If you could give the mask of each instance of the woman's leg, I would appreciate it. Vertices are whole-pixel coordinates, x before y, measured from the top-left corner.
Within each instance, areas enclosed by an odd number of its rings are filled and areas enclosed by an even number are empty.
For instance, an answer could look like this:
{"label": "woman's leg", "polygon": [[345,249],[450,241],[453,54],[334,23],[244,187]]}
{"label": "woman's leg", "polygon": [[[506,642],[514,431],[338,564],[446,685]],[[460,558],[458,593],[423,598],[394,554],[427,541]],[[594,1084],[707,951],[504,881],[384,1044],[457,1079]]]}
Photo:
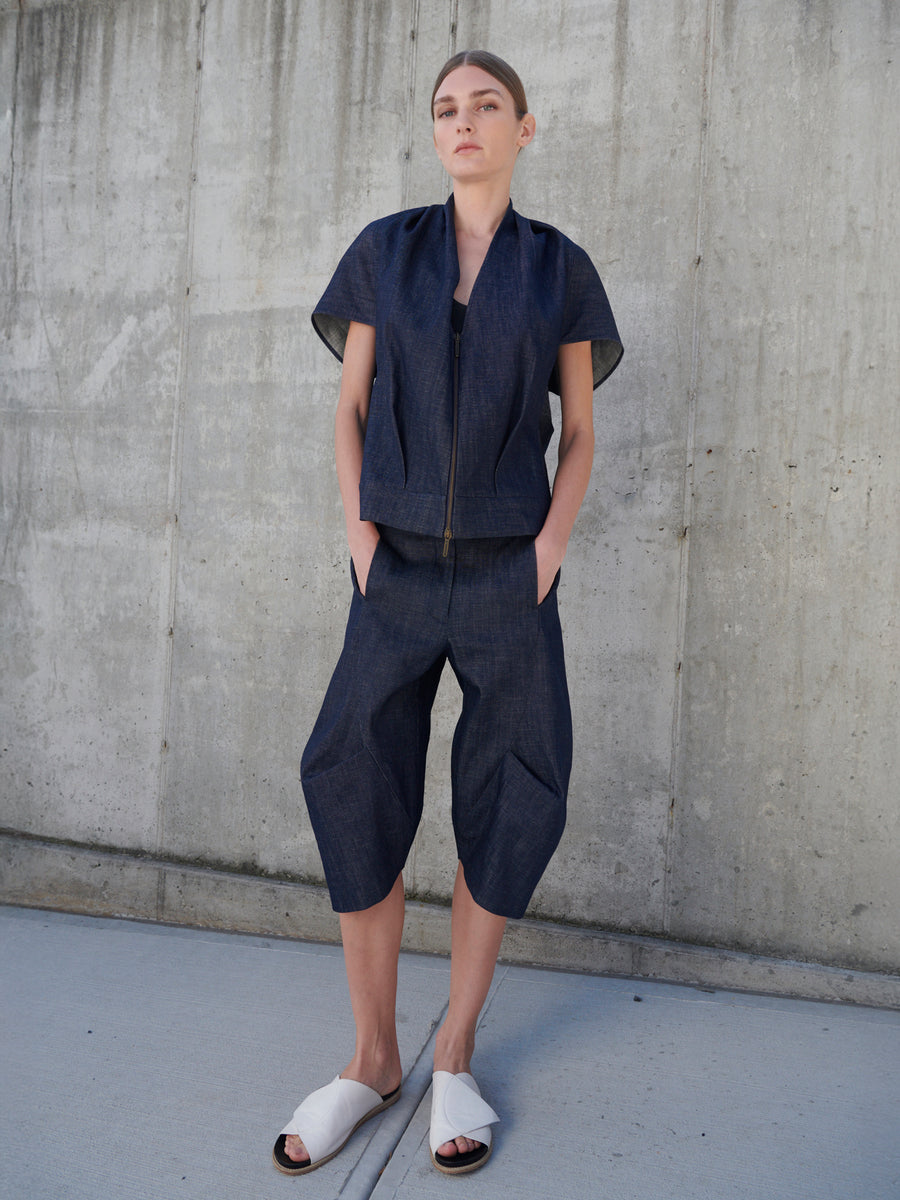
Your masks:
{"label": "woman's leg", "polygon": [[389,895],[378,904],[360,912],[340,914],[343,947],[351,1001],[356,1027],[355,1055],[341,1075],[363,1082],[383,1095],[399,1087],[402,1071],[396,1033],[396,1003],[398,962],[404,921],[404,896],[402,876],[398,877]]}
{"label": "woman's leg", "polygon": [[[458,868],[454,891],[452,912],[450,1000],[446,1019],[437,1035],[434,1058],[434,1069],[448,1071],[454,1074],[470,1071],[470,1061],[474,1051],[476,1025],[491,983],[507,919],[490,912],[477,904],[470,894],[461,863]],[[446,1156],[475,1149],[477,1142],[461,1137],[439,1147],[439,1153]]]}
{"label": "woman's leg", "polygon": [[[341,1073],[342,1077],[356,1080],[385,1095],[400,1086],[402,1071],[396,1033],[396,1007],[397,971],[404,916],[404,895],[401,875],[385,900],[365,910],[340,915],[343,949],[356,1031],[355,1053],[349,1064]],[[285,1152],[294,1161],[300,1163],[309,1157],[300,1138],[292,1135],[286,1138]]]}

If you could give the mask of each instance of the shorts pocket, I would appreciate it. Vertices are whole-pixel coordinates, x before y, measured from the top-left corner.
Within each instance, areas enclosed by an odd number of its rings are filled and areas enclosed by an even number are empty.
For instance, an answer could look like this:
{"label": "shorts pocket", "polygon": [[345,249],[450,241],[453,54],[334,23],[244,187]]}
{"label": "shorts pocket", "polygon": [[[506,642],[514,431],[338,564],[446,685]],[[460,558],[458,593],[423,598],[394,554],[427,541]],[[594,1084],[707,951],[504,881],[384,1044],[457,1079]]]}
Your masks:
{"label": "shorts pocket", "polygon": [[529,547],[532,578],[532,594],[534,601],[536,607],[542,607],[547,601],[556,591],[560,581],[561,573],[561,569],[558,569],[555,577],[546,595],[542,600],[538,601],[538,590],[539,586],[536,547],[536,541],[532,540]]}
{"label": "shorts pocket", "polygon": [[372,584],[377,572],[377,567],[386,549],[383,538],[378,538],[370,565],[366,583],[366,592],[362,593],[359,584],[355,566],[351,555],[350,563],[351,577],[354,588],[364,600],[368,600],[372,593]]}

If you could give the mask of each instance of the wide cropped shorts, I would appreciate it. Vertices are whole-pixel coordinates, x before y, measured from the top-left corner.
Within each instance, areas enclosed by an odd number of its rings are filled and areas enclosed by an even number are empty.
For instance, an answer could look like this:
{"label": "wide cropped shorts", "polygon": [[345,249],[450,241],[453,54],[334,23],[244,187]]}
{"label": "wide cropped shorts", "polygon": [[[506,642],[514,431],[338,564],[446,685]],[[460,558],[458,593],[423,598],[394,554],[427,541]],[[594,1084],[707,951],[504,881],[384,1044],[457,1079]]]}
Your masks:
{"label": "wide cropped shorts", "polygon": [[487,910],[506,917],[521,918],[563,832],[572,752],[571,719],[555,584],[539,606],[536,555],[532,537],[513,537],[451,541],[445,558],[442,540],[379,526],[381,535],[362,596],[351,568],[353,594],[343,649],[301,764],[302,785],[335,911],[360,911],[386,898],[405,864],[422,813],[426,755],[434,697],[445,662],[449,661],[462,690],[462,707],[452,746],[452,818],[457,850],[472,897]]}

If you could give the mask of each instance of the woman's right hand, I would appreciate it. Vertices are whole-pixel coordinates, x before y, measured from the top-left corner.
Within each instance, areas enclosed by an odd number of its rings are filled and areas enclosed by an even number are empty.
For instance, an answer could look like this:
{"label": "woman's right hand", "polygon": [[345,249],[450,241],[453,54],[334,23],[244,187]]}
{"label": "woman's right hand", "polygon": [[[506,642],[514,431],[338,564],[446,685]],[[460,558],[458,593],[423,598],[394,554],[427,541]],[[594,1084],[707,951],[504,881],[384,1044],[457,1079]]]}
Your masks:
{"label": "woman's right hand", "polygon": [[377,544],[380,538],[377,528],[372,522],[360,522],[360,531],[353,539],[350,549],[358,586],[361,593],[365,597],[369,572]]}

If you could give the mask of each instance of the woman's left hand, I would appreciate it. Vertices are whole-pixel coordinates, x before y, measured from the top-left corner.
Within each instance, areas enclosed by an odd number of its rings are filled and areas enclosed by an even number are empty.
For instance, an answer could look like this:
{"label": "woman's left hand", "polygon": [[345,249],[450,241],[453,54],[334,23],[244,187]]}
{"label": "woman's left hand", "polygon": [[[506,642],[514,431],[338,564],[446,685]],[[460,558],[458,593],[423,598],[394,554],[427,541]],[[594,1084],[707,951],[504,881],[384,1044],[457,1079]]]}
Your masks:
{"label": "woman's left hand", "polygon": [[549,593],[562,563],[564,550],[562,554],[547,544],[548,540],[540,533],[535,539],[535,547],[537,566],[538,590],[538,604],[542,603]]}

